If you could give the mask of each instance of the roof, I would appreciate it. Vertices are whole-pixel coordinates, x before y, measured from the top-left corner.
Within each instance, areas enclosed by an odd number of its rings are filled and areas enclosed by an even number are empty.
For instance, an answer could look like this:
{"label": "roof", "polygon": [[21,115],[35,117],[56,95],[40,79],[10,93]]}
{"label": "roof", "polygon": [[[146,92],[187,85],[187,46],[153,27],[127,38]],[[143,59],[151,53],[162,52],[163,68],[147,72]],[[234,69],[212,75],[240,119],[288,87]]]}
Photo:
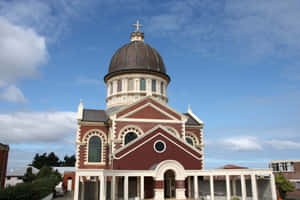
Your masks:
{"label": "roof", "polygon": [[246,167],[239,166],[235,165],[230,164],[226,165],[225,165],[219,169],[249,169]]}
{"label": "roof", "polygon": [[108,73],[105,77],[105,79],[113,74],[117,74],[121,72],[137,71],[146,72],[152,72],[162,74],[169,79],[169,77],[166,73],[165,65],[162,58],[158,52],[148,44],[144,43],[144,41],[133,41],[123,46],[116,51],[111,60],[109,68]]}
{"label": "roof", "polygon": [[65,172],[75,172],[75,167],[53,167],[53,170],[57,170],[62,176]]}
{"label": "roof", "polygon": [[7,176],[12,177],[23,177],[27,171],[27,168],[29,167],[33,168],[32,169],[33,174],[36,174],[40,171],[39,170],[35,168],[30,166],[27,166],[22,168],[13,169],[7,172]]}
{"label": "roof", "polygon": [[186,125],[198,126],[201,125],[200,123],[189,114],[187,113],[183,113],[184,115],[188,117],[188,119],[186,123]]}
{"label": "roof", "polygon": [[9,150],[9,146],[4,144],[0,143],[0,150],[4,150],[8,151]]}
{"label": "roof", "polygon": [[83,116],[82,121],[97,122],[106,122],[108,119],[108,117],[105,110],[100,110],[88,109],[84,109],[83,112]]}

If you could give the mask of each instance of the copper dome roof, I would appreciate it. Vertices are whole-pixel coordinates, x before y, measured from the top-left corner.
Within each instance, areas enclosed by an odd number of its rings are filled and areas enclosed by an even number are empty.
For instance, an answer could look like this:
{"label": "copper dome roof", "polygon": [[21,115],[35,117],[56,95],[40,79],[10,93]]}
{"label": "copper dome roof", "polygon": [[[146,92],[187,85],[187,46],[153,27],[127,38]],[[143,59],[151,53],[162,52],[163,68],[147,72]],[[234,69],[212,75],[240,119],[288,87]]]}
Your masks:
{"label": "copper dome roof", "polygon": [[147,72],[158,73],[165,76],[169,79],[169,77],[166,73],[165,64],[164,66],[163,60],[159,53],[153,48],[149,45],[141,41],[133,41],[118,49],[112,58],[110,64],[108,74],[104,78],[105,80],[112,75],[127,72]]}

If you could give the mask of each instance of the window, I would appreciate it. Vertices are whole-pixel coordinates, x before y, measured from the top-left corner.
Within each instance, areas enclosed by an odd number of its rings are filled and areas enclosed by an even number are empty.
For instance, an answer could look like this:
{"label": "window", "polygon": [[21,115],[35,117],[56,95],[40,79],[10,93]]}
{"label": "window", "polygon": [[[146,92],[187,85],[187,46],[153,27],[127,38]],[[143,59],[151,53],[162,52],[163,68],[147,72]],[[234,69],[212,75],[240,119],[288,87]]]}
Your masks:
{"label": "window", "polygon": [[124,140],[125,145],[134,140],[137,138],[137,134],[133,132],[130,132],[126,134],[125,137],[125,142]]}
{"label": "window", "polygon": [[114,93],[113,92],[113,82],[111,82],[110,85],[110,94]]}
{"label": "window", "polygon": [[156,92],[156,80],[152,80],[152,92]]}
{"label": "window", "polygon": [[289,172],[294,171],[294,166],[293,162],[283,162],[279,163],[272,163],[273,172],[274,171],[280,172],[278,171],[285,172]]}
{"label": "window", "polygon": [[154,145],[154,150],[159,153],[161,153],[165,151],[166,150],[166,146],[165,142],[164,142],[160,140],[159,140],[155,142]]}
{"label": "window", "polygon": [[132,91],[134,88],[134,83],[133,79],[129,79],[128,82],[128,91]]}
{"label": "window", "polygon": [[88,152],[88,162],[101,162],[101,152],[102,144],[101,139],[97,136],[92,136],[89,141]]}
{"label": "window", "polygon": [[161,94],[165,93],[164,92],[164,84],[165,83],[161,82],[161,86],[160,91],[161,89]]}
{"label": "window", "polygon": [[193,146],[194,144],[193,140],[191,138],[187,137],[186,138],[186,142]]}
{"label": "window", "polygon": [[296,187],[295,188],[296,190],[300,190],[300,182],[296,182]]}
{"label": "window", "polygon": [[122,80],[118,80],[117,85],[117,91],[120,92],[122,91]]}
{"label": "window", "polygon": [[141,91],[145,91],[146,89],[146,82],[144,78],[140,79],[140,89]]}

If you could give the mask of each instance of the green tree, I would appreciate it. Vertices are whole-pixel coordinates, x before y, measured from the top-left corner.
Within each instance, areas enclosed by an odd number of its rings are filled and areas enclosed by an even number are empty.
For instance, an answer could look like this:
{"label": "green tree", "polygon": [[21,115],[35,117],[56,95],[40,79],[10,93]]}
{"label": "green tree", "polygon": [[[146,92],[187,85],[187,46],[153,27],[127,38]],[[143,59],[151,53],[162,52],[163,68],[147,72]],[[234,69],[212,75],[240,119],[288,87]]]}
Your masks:
{"label": "green tree", "polygon": [[76,159],[75,155],[70,156],[70,158],[67,154],[64,158],[64,161],[62,163],[63,166],[75,166]]}
{"label": "green tree", "polygon": [[36,177],[34,173],[33,175],[32,168],[33,167],[28,167],[24,176],[23,179],[24,182],[32,182]]}
{"label": "green tree", "polygon": [[276,185],[277,189],[279,193],[279,196],[284,199],[286,199],[287,192],[293,192],[294,190],[294,186],[289,180],[285,178],[284,174],[280,173],[278,173],[278,175],[277,173],[275,177]]}
{"label": "green tree", "polygon": [[49,153],[51,154],[44,153],[40,155],[37,153],[34,158],[31,165],[32,166],[38,169],[40,169],[44,166],[46,165],[49,166],[60,166],[61,164],[60,160],[59,160],[58,156],[56,156],[54,152]]}

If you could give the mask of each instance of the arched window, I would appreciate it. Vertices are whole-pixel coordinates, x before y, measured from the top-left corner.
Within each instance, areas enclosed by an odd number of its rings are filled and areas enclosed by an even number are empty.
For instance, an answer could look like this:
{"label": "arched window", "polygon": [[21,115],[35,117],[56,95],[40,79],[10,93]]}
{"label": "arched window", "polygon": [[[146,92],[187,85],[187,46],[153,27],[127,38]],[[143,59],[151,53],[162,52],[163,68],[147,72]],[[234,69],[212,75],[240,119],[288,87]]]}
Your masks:
{"label": "arched window", "polygon": [[113,82],[111,82],[110,85],[110,94],[114,93],[113,92]]}
{"label": "arched window", "polygon": [[140,81],[140,89],[141,91],[145,91],[146,89],[146,82],[144,78],[141,78]]}
{"label": "arched window", "polygon": [[118,80],[117,85],[117,91],[120,92],[122,91],[122,80]]}
{"label": "arched window", "polygon": [[193,146],[194,144],[193,140],[191,138],[187,137],[186,138],[186,142]]}
{"label": "arched window", "polygon": [[101,155],[102,143],[100,137],[96,136],[92,136],[89,140],[88,153],[88,162],[101,162]]}
{"label": "arched window", "polygon": [[152,80],[152,92],[156,92],[156,80]]}
{"label": "arched window", "polygon": [[129,79],[128,82],[128,91],[132,91],[134,88],[134,84],[132,83],[134,83],[133,80],[134,79]]}
{"label": "arched window", "polygon": [[162,91],[160,91],[162,95],[164,92],[164,84],[165,83],[161,82],[161,86],[160,89]]}
{"label": "arched window", "polygon": [[134,140],[137,138],[137,134],[133,132],[130,132],[125,135],[125,140],[124,138],[125,142],[124,140],[125,145]]}

